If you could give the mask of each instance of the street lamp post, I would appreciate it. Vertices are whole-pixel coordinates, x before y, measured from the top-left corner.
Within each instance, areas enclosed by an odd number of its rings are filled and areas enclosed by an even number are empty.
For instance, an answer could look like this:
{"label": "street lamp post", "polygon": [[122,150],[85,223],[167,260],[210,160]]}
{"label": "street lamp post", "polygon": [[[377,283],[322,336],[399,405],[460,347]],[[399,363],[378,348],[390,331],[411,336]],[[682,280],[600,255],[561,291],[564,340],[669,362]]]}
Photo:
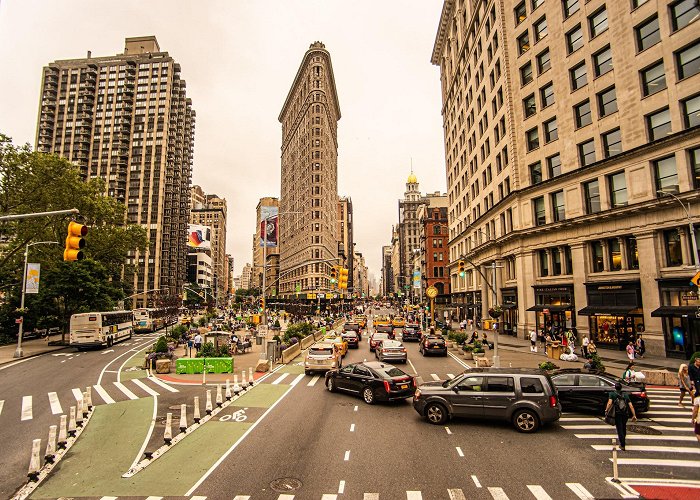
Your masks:
{"label": "street lamp post", "polygon": [[59,244],[55,241],[40,241],[42,242],[27,243],[25,247],[23,273],[21,297],[20,309],[22,314],[20,318],[18,333],[18,344],[13,357],[15,358],[19,358],[23,357],[22,340],[23,335],[24,313],[25,299],[26,283],[28,260],[28,252],[30,246],[42,244]]}
{"label": "street lamp post", "polygon": [[657,190],[658,194],[671,196],[673,198],[680,204],[686,214],[689,230],[689,236],[691,240],[693,249],[693,264],[697,273],[700,271],[700,263],[698,260],[698,248],[697,241],[695,236],[694,225],[690,213],[690,201],[687,207],[679,197],[673,193],[667,191],[661,190]]}

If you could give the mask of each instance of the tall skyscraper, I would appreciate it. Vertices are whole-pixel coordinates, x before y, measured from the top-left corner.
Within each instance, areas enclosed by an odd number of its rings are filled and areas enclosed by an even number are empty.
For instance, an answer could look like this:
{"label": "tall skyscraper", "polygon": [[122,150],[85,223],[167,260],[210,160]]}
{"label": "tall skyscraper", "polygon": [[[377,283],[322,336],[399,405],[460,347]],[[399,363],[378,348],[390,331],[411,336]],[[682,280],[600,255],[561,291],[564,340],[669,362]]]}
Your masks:
{"label": "tall skyscraper", "polygon": [[[489,305],[502,304],[504,313],[499,322],[506,331],[524,337],[531,329],[541,333],[570,330],[594,340],[599,348],[621,349],[641,334],[650,353],[685,358],[700,347],[700,322],[693,313],[700,304],[696,288],[689,284],[698,262],[687,218],[700,221],[700,205],[684,203],[697,198],[700,178],[700,7],[693,1],[530,0],[480,1],[444,1],[431,61],[440,67],[449,210],[452,303],[458,303],[460,317],[487,318]],[[464,277],[458,276],[456,262],[463,259],[469,263]]]}
{"label": "tall skyscraper", "polygon": [[[265,197],[260,199],[256,209],[256,216],[255,231],[252,238],[253,242],[252,246],[253,254],[253,273],[251,279],[251,288],[262,288],[263,262],[263,248],[261,245],[261,229],[264,217],[268,219],[268,229],[272,231],[272,225],[278,222],[273,218],[267,218],[277,214],[279,210],[279,200],[275,197]],[[267,264],[266,281],[267,295],[271,294],[272,288],[277,289],[279,284],[276,281],[278,274],[278,268],[272,265],[279,262],[279,246],[276,241],[268,241],[266,253]]]}
{"label": "tall skyscraper", "polygon": [[400,253],[399,257],[400,265],[400,274],[397,276],[400,290],[404,293],[417,297],[419,293],[414,293],[412,285],[413,263],[416,253],[420,253],[421,242],[420,239],[420,226],[417,214],[419,206],[424,202],[421,197],[418,180],[412,170],[406,182],[406,189],[403,200],[399,200],[399,221],[398,228]]}
{"label": "tall skyscraper", "polygon": [[338,247],[339,259],[338,264],[348,270],[348,291],[352,292],[354,289],[354,249],[353,223],[353,210],[352,199],[349,197],[340,197],[338,205],[338,226],[339,242]]}
{"label": "tall skyscraper", "polygon": [[280,225],[280,295],[290,296],[297,292],[304,293],[330,289],[330,270],[337,262],[338,253],[337,130],[337,123],[341,116],[336,90],[330,55],[321,42],[314,42],[305,54],[279,116],[282,127]]}
{"label": "tall skyscraper", "polygon": [[155,36],[126,38],[124,53],[105,57],[92,57],[89,51],[84,59],[58,60],[43,68],[36,147],[39,151],[61,155],[77,165],[85,179],[100,177],[106,181],[106,194],[126,204],[126,222],[140,225],[149,231],[149,250],[130,255],[128,261],[139,269],[133,280],[135,295],[133,306],[143,306],[152,296],[146,292],[157,290],[166,295],[179,295],[186,276],[186,238],[189,213],[189,189],[191,177],[195,116],[178,63],[166,52],[161,51]]}

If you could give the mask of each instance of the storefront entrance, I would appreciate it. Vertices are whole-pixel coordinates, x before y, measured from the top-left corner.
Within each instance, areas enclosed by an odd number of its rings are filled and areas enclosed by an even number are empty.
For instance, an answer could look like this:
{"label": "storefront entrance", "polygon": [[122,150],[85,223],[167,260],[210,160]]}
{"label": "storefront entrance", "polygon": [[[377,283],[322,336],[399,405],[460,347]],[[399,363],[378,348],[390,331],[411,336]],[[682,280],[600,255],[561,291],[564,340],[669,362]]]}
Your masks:
{"label": "storefront entrance", "polygon": [[517,336],[518,309],[517,308],[517,288],[501,288],[503,315],[501,320],[503,327],[503,333],[508,335]]}
{"label": "storefront entrance", "polygon": [[603,347],[624,350],[629,342],[634,342],[638,335],[642,335],[644,331],[644,324],[640,282],[627,282],[586,283],[588,305],[579,311],[579,315],[589,316],[590,337],[599,347]]}
{"label": "storefront entrance", "polygon": [[659,286],[662,306],[651,313],[652,317],[661,317],[663,322],[664,339],[667,357],[689,359],[693,352],[700,350],[700,297],[695,286],[689,284],[689,279],[678,279],[676,280],[659,280]]}
{"label": "storefront entrance", "polygon": [[572,330],[575,335],[575,315],[573,315],[574,303],[573,285],[563,285],[559,286],[534,287],[536,305],[528,308],[528,311],[534,311],[536,332],[538,336],[544,338],[549,334],[554,338],[559,338],[562,334],[568,330]]}

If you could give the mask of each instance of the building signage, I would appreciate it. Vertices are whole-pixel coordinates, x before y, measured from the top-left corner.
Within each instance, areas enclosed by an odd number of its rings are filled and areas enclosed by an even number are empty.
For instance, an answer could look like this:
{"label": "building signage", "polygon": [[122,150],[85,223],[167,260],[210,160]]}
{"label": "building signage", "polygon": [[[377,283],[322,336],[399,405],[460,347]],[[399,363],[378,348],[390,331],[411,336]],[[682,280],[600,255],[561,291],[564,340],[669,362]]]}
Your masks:
{"label": "building signage", "polygon": [[[261,221],[260,224],[260,237],[259,246],[263,248],[265,241],[267,247],[275,247],[278,243],[278,214],[279,210],[278,207],[270,206],[263,206],[260,210]],[[266,232],[268,236],[264,236]]]}
{"label": "building signage", "polygon": [[211,229],[207,226],[195,224],[188,224],[188,234],[187,247],[205,250],[211,250]]}
{"label": "building signage", "polygon": [[555,287],[557,286],[547,287],[541,287],[535,286],[536,292],[541,293],[564,292],[570,292],[573,288],[573,286],[563,286]]}
{"label": "building signage", "polygon": [[623,288],[622,285],[602,285],[597,287],[598,290],[619,290]]}

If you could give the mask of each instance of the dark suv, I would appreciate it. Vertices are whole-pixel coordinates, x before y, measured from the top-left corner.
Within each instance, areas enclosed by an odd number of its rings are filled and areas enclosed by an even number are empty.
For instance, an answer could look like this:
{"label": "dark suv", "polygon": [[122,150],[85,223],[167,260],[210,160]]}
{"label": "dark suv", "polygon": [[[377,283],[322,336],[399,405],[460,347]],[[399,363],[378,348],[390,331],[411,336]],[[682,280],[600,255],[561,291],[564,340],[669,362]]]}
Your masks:
{"label": "dark suv", "polygon": [[451,417],[494,419],[512,422],[516,429],[521,432],[534,432],[543,424],[558,420],[561,415],[561,407],[553,384],[548,374],[542,370],[532,369],[480,368],[467,371],[451,380],[423,383],[415,392],[413,404],[415,410],[433,424],[442,425]]}

